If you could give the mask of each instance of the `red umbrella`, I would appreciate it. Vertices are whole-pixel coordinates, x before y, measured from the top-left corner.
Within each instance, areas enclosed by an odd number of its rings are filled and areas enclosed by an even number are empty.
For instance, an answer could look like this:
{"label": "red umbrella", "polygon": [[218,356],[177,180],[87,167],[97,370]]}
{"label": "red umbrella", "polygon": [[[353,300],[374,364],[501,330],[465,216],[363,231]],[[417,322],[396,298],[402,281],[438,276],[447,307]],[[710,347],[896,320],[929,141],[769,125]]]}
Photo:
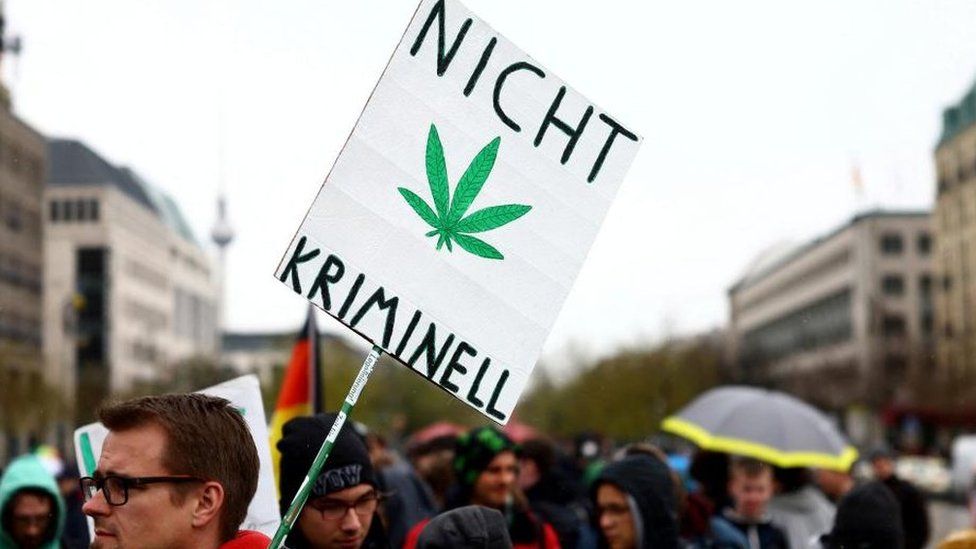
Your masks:
{"label": "red umbrella", "polygon": [[457,436],[467,431],[467,429],[460,425],[450,422],[442,421],[433,423],[413,433],[409,440],[408,446],[415,446],[443,436]]}
{"label": "red umbrella", "polygon": [[502,429],[505,434],[515,442],[520,444],[528,440],[540,438],[540,435],[538,430],[526,424],[513,419],[507,424]]}

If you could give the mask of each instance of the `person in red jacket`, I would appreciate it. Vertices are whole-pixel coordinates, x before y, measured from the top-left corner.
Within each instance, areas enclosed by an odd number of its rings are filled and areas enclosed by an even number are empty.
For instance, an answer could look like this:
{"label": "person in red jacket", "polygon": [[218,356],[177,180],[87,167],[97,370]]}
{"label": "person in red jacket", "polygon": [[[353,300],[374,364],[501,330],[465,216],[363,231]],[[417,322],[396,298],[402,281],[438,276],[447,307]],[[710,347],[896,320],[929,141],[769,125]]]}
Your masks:
{"label": "person in red jacket", "polygon": [[[560,545],[555,531],[550,525],[538,519],[530,510],[525,498],[518,489],[518,470],[517,444],[493,427],[481,427],[459,436],[454,461],[456,483],[448,495],[446,510],[469,505],[478,505],[499,510],[504,516],[513,547],[517,549],[541,548],[546,549],[558,549]],[[414,526],[410,531],[404,543],[404,549],[416,549],[418,539],[430,520],[424,520]]]}

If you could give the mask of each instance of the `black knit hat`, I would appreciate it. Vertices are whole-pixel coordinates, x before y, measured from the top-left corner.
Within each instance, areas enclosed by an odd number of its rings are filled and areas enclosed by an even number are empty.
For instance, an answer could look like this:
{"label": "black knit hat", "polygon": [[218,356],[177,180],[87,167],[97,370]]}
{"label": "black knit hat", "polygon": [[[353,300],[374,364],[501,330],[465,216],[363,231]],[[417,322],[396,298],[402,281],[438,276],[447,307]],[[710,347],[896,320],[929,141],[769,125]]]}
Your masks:
{"label": "black knit hat", "polygon": [[[284,424],[282,438],[276,445],[281,454],[280,467],[280,512],[284,515],[310,468],[318,451],[330,430],[337,414],[330,413],[295,418]],[[321,473],[313,484],[310,498],[319,497],[365,483],[377,487],[376,478],[366,445],[361,438],[347,422],[340,432]]]}
{"label": "black knit hat", "polygon": [[870,482],[854,489],[840,501],[837,509],[834,526],[831,532],[822,539],[825,547],[832,549],[856,548],[861,549],[901,549],[904,545],[904,537],[899,503],[889,489],[879,482]]}
{"label": "black knit hat", "polygon": [[507,436],[493,427],[488,426],[476,428],[458,437],[455,456],[453,465],[457,480],[464,487],[469,488],[473,486],[478,477],[498,454],[507,451],[518,452],[518,446]]}

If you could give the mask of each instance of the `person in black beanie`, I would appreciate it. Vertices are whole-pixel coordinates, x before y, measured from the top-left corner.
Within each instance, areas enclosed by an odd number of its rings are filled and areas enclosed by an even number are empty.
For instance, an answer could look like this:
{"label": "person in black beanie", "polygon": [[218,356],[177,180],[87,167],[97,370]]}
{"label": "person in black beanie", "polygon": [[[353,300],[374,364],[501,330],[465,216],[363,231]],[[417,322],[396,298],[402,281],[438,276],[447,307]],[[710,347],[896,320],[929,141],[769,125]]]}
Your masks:
{"label": "person in black beanie", "polygon": [[839,503],[833,528],[830,533],[820,538],[826,549],[903,549],[905,545],[905,538],[900,518],[901,514],[899,503],[886,486],[876,481],[856,487],[843,498]]}
{"label": "person in black beanie", "polygon": [[674,486],[668,466],[654,457],[644,454],[633,454],[607,465],[593,483],[592,496],[595,504],[600,534],[600,546],[615,549],[677,549],[679,545],[677,508]]}
{"label": "person in black beanie", "polygon": [[[377,479],[365,443],[348,423],[342,428],[321,473],[315,481],[306,504],[286,542],[290,549],[366,549],[389,548],[389,542],[377,513],[381,495],[377,487]],[[292,419],[284,425],[282,437],[277,446],[281,454],[280,469],[280,513],[284,516],[312,464],[314,458],[329,432],[336,417],[335,412]]]}

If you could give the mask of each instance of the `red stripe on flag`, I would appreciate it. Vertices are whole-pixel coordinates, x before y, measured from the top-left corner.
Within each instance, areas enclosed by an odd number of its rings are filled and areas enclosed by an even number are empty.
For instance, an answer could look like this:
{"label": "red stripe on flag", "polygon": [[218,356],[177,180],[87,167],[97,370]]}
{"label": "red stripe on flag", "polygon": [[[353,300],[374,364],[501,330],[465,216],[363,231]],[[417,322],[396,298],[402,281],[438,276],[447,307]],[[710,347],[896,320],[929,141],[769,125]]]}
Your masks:
{"label": "red stripe on flag", "polygon": [[309,384],[309,342],[306,338],[297,341],[293,349],[285,374],[275,408],[279,410],[301,404],[305,404],[309,402],[310,389]]}

